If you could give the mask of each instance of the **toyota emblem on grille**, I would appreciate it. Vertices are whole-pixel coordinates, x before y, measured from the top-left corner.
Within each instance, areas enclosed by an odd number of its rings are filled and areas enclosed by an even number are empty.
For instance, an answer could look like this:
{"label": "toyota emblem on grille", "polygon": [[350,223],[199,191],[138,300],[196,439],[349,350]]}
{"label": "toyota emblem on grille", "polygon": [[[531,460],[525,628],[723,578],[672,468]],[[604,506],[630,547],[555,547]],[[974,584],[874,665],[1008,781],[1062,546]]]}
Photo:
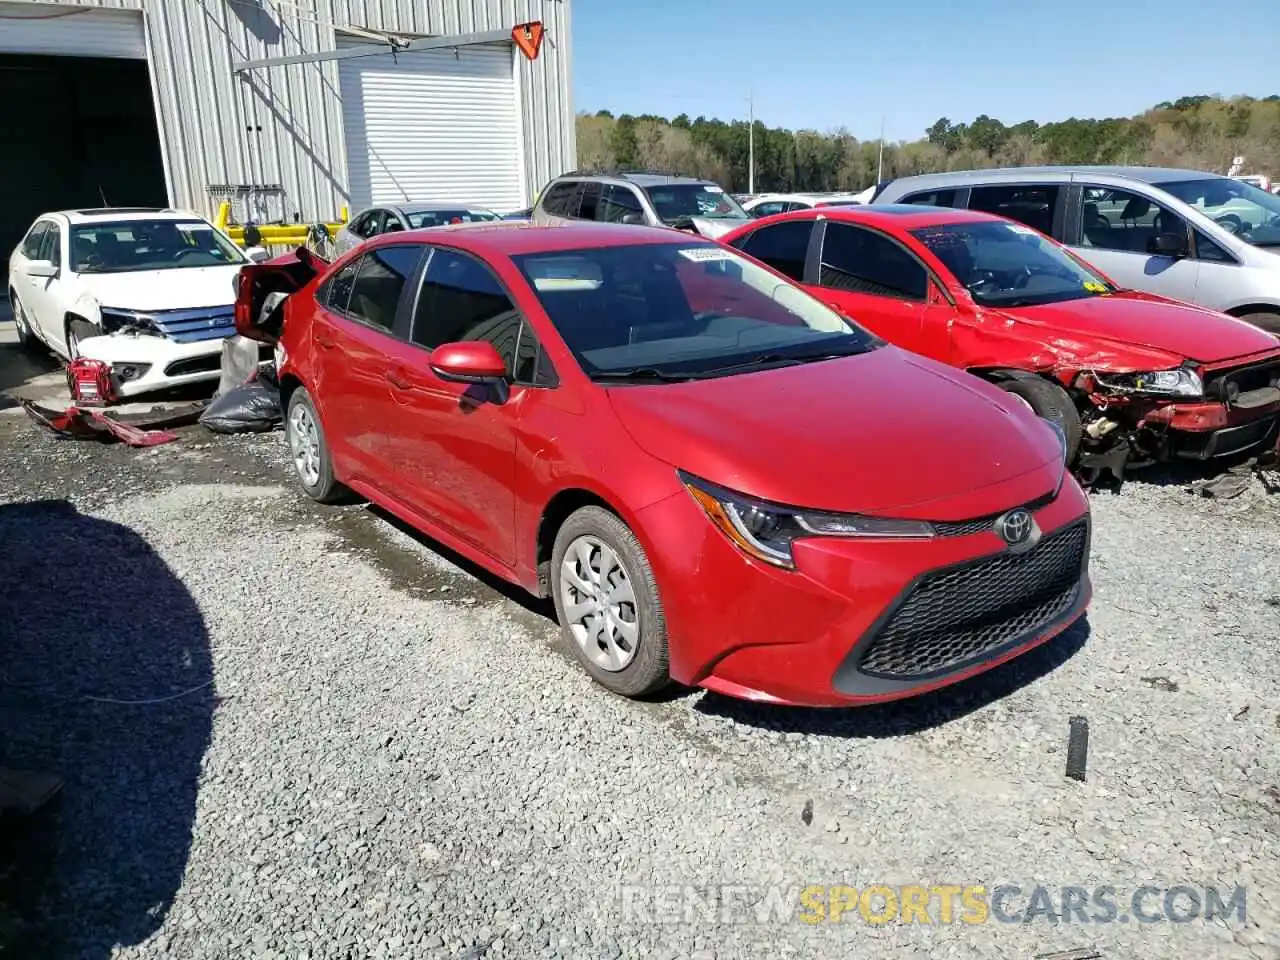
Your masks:
{"label": "toyota emblem on grille", "polygon": [[1012,548],[1029,546],[1036,526],[1033,518],[1030,512],[1023,508],[1017,508],[1003,514],[995,521],[994,528],[996,533]]}

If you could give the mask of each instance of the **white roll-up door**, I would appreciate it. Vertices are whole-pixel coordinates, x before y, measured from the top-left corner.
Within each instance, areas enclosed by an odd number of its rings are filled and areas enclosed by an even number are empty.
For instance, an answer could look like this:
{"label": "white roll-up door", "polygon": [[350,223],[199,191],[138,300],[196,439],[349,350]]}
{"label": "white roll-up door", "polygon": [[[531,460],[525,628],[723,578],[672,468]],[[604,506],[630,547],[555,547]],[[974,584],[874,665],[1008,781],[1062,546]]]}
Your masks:
{"label": "white roll-up door", "polygon": [[373,204],[407,200],[445,200],[476,203],[504,213],[525,206],[522,130],[518,108],[512,45],[508,44],[462,46],[454,49],[352,58],[339,61],[349,189],[353,210]]}
{"label": "white roll-up door", "polygon": [[137,11],[94,9],[46,4],[0,2],[0,53],[133,59],[147,59],[142,14]]}

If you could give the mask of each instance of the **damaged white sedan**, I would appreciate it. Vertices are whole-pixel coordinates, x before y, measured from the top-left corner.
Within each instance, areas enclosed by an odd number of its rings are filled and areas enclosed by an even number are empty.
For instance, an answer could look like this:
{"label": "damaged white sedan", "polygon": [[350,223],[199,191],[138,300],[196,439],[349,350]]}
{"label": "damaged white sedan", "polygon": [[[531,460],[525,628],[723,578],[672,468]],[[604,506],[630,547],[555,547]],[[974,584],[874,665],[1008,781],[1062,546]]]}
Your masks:
{"label": "damaged white sedan", "polygon": [[190,212],[154,209],[108,208],[47,213],[38,218],[11,256],[9,264],[9,297],[20,342],[42,342],[63,359],[89,358],[108,364],[114,395],[124,397],[219,377],[222,340],[233,334],[234,279],[249,257],[209,222]]}

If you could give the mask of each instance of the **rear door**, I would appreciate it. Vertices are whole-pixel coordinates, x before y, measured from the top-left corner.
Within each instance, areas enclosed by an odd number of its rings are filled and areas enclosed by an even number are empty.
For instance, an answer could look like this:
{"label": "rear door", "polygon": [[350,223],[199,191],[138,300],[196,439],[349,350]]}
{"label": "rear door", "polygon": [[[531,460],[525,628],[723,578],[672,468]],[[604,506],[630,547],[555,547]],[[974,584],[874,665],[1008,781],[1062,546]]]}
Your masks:
{"label": "rear door", "polygon": [[822,226],[818,277],[809,287],[811,292],[890,342],[909,350],[920,351],[922,342],[922,326],[929,289],[928,271],[923,264],[896,239],[862,225],[826,220]]}
{"label": "rear door", "polygon": [[403,303],[425,249],[420,243],[378,247],[352,259],[327,280],[316,296],[321,305],[312,321],[311,332],[315,348],[315,383],[320,412],[332,455],[343,477],[360,481],[395,496],[394,465],[387,463],[386,428],[395,408],[393,380],[389,377],[391,359],[407,325],[407,308]]}
{"label": "rear door", "polygon": [[762,226],[732,241],[731,245],[751,257],[769,266],[799,283],[805,283],[806,270],[816,218],[808,217],[791,219]]}

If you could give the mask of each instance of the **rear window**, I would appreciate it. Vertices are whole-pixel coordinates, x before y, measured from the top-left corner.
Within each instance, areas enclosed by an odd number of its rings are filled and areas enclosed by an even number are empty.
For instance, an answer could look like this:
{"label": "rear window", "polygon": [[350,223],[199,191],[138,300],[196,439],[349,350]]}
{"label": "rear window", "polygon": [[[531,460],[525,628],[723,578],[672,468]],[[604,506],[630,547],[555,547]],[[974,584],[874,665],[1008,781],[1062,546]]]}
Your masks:
{"label": "rear window", "polygon": [[492,222],[501,219],[497,214],[489,210],[472,208],[450,209],[411,212],[404,214],[412,230],[450,224],[480,222]]}

